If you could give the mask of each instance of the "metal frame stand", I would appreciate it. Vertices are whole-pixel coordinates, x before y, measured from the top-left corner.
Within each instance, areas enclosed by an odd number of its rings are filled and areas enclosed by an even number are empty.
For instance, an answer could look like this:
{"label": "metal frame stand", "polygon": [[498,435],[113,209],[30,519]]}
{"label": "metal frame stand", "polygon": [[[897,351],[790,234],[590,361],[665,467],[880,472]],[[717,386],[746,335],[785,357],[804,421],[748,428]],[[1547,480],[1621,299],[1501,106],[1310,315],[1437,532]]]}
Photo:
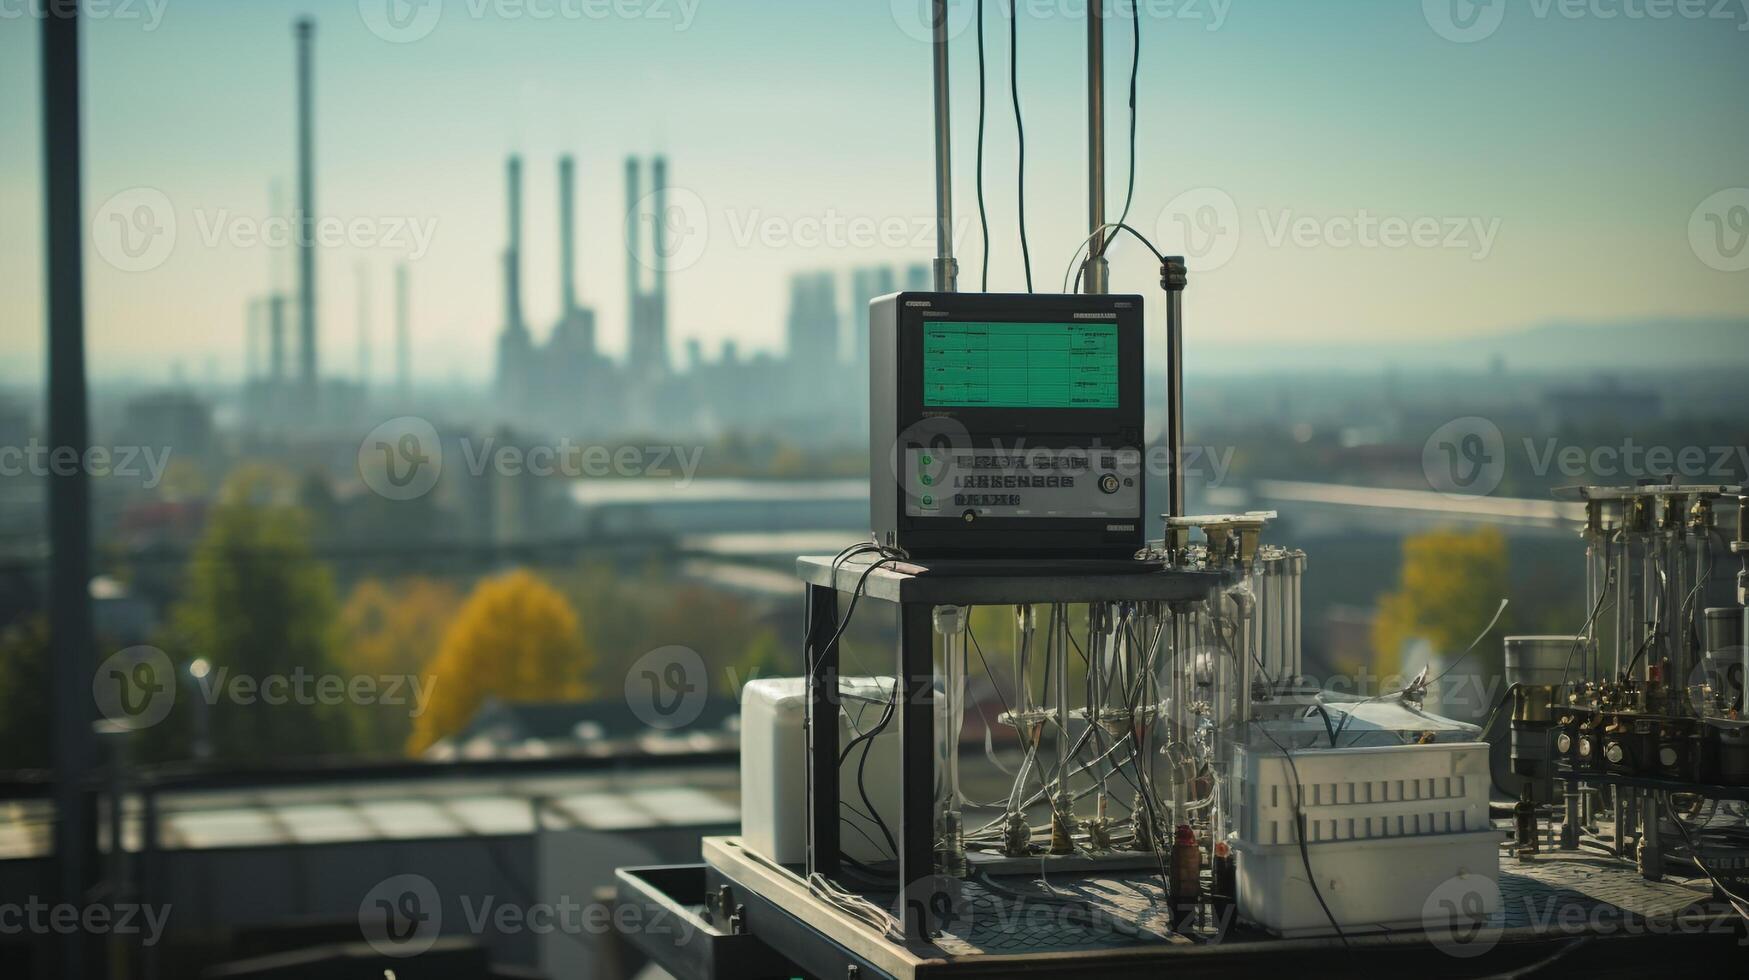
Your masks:
{"label": "metal frame stand", "polygon": [[939,606],[1078,604],[1098,602],[1180,602],[1202,598],[1232,581],[1228,572],[1170,569],[1137,562],[1134,569],[1113,569],[1112,563],[1031,562],[1020,565],[991,562],[962,562],[931,567],[889,560],[870,573],[868,564],[882,559],[866,556],[839,563],[828,557],[798,558],[798,576],[806,587],[807,615],[807,873],[833,878],[841,871],[839,784],[840,651],[833,638],[837,630],[838,592],[860,592],[861,598],[899,606],[899,641],[895,659],[900,701],[896,713],[900,743],[900,810],[896,836],[905,935],[911,942],[925,942],[937,927],[937,895],[946,891],[935,867],[934,723],[935,696],[933,612]]}

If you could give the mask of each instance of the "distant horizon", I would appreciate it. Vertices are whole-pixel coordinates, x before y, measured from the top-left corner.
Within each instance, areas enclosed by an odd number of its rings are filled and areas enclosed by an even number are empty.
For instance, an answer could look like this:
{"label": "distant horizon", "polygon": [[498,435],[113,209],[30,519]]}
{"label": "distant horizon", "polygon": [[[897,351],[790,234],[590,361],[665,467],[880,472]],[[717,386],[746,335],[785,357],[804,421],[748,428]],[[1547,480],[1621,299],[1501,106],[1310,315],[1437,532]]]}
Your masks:
{"label": "distant horizon", "polygon": [[[1678,329],[1740,328],[1746,331],[1743,347],[1735,351],[1697,353],[1689,360],[1660,363],[1651,369],[1661,372],[1691,370],[1730,371],[1749,364],[1749,316],[1705,316],[1629,317],[1592,321],[1559,318],[1486,332],[1382,344],[1374,341],[1342,340],[1320,344],[1276,344],[1260,350],[1235,349],[1216,338],[1199,335],[1196,305],[1187,302],[1187,374],[1229,376],[1314,374],[1321,375],[1376,376],[1387,371],[1428,371],[1439,374],[1488,373],[1493,350],[1477,349],[1473,364],[1443,362],[1436,366],[1393,363],[1390,357],[1435,354],[1456,346],[1510,341],[1543,331],[1570,329],[1606,331],[1657,323]],[[93,386],[168,387],[178,383],[197,386],[209,384],[204,363],[165,364],[155,378],[151,372],[88,372]],[[1543,374],[1584,373],[1617,370],[1648,370],[1646,363],[1631,352],[1623,352],[1619,361],[1560,366],[1536,362],[1515,364],[1506,351],[1507,368]],[[491,365],[482,365],[474,375],[440,374],[420,370],[415,358],[411,382],[424,387],[489,388],[493,382]],[[12,387],[40,386],[40,377],[19,373],[15,361],[0,367],[0,383]],[[1339,360],[1361,348],[1371,349],[1374,358],[1364,366],[1316,364],[1316,360]],[[756,348],[737,342],[738,356],[743,360],[764,356],[783,358],[788,353],[781,348]],[[392,388],[397,381],[390,371],[374,372],[367,383],[373,389]],[[245,381],[241,372],[234,370],[218,374],[217,384],[232,388]],[[356,383],[356,373],[343,370],[323,373],[324,381]],[[684,365],[684,345],[678,343],[671,352],[673,364]],[[1199,356],[1214,348],[1225,354],[1213,363]],[[720,350],[707,351],[706,364],[715,363]],[[532,331],[537,340],[545,339],[551,328]],[[1150,338],[1154,336],[1154,312],[1150,303]],[[1149,350],[1149,375],[1157,373]],[[180,383],[171,375],[180,366]],[[1734,361],[1719,354],[1738,354]]]}

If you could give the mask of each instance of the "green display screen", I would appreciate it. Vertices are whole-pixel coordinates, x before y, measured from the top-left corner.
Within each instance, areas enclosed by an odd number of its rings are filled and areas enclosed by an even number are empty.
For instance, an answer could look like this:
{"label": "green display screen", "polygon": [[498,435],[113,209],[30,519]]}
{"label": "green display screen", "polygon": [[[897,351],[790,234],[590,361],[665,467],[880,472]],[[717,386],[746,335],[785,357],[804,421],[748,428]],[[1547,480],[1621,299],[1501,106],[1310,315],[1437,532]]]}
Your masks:
{"label": "green display screen", "polygon": [[924,406],[942,408],[971,407],[1034,409],[1082,408],[1111,409],[1118,408],[1118,329],[1115,323],[942,322],[924,324]]}

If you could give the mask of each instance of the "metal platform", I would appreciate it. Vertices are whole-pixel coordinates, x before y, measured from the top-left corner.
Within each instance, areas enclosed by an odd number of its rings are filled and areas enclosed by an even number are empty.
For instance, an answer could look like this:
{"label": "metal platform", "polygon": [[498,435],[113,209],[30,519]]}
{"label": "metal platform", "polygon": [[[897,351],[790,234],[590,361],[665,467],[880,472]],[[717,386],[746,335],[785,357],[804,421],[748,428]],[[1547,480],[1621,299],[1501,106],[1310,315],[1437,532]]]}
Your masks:
{"label": "metal platform", "polygon": [[1694,795],[1709,799],[1735,801],[1749,801],[1749,786],[1696,783],[1691,781],[1629,775],[1599,770],[1578,770],[1562,765],[1555,770],[1556,779],[1570,783],[1622,786],[1655,792]]}
{"label": "metal platform", "polygon": [[922,564],[888,559],[870,573],[869,566],[879,559],[869,555],[859,555],[837,563],[829,556],[804,556],[797,559],[797,575],[805,584],[850,593],[859,588],[866,597],[899,604],[960,605],[991,605],[1147,601],[1186,601],[1204,598],[1210,589],[1232,581],[1231,573],[1164,568],[1160,563],[1138,560],[1052,560],[1023,562],[959,560]]}
{"label": "metal platform", "polygon": [[[1648,970],[1666,971],[1672,962],[1749,960],[1740,920],[1706,902],[1708,889],[1697,884],[1643,882],[1631,866],[1606,856],[1567,852],[1501,866],[1501,911],[1463,943],[1433,942],[1421,931],[1349,935],[1346,951],[1340,939],[1283,940],[1207,917],[1184,936],[1165,931],[1157,878],[1144,875],[1054,875],[1047,886],[1031,875],[965,883],[958,898],[963,911],[927,942],[900,942],[810,893],[798,869],[778,867],[743,849],[736,838],[710,838],[704,842],[705,867],[685,870],[685,886],[704,892],[684,899],[699,917],[690,941],[700,944],[736,943],[740,956],[673,950],[677,934],[646,934],[627,937],[683,980],[785,976],[884,978],[1149,976],[1243,976],[1288,969],[1297,976],[1354,976],[1356,970],[1404,970],[1431,977],[1476,977],[1546,965],[1548,975],[1645,976]],[[647,888],[629,887],[622,871],[621,901],[651,909]],[[786,963],[786,970],[770,973],[772,951]],[[892,895],[869,894],[878,905]]]}

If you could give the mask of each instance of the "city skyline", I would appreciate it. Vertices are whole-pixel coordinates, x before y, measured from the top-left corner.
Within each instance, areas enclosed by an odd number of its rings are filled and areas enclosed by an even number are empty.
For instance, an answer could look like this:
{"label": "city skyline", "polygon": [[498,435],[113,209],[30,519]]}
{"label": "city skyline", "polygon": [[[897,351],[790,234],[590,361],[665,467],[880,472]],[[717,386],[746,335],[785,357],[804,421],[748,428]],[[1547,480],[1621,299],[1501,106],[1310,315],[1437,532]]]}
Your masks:
{"label": "city skyline", "polygon": [[[268,291],[274,274],[267,249],[237,243],[269,215],[272,185],[293,198],[293,18],[316,15],[318,216],[374,221],[369,233],[406,247],[336,247],[320,252],[323,375],[353,374],[356,267],[377,284],[369,312],[376,351],[389,351],[394,267],[430,233],[410,269],[417,378],[488,385],[502,315],[495,261],[502,242],[501,165],[511,151],[530,161],[525,290],[537,340],[560,316],[553,161],[570,154],[578,170],[580,303],[597,311],[601,350],[623,361],[628,324],[619,169],[628,155],[673,159],[677,202],[707,231],[700,253],[673,271],[666,357],[681,364],[688,344],[783,353],[791,275],[906,264],[930,257],[926,49],[887,4],[823,16],[793,4],[697,9],[686,29],[651,19],[553,23],[456,9],[423,38],[401,45],[376,35],[355,3],[222,5],[184,0],[153,29],[117,20],[90,22],[88,222],[131,187],[159,189],[178,216],[177,247],[150,271],[126,272],[89,250],[90,355],[94,379],[163,380],[178,363],[190,374],[240,375],[248,297]],[[1358,347],[1411,333],[1435,340],[1569,322],[1749,317],[1729,242],[1734,190],[1749,143],[1729,99],[1749,81],[1748,33],[1716,20],[1516,19],[1473,45],[1442,38],[1418,9],[1314,12],[1261,3],[1200,22],[1144,4],[1139,176],[1132,216],[1148,234],[1209,216],[1238,230],[1226,259],[1192,279],[1190,341],[1257,342],[1260,351],[1309,338]],[[1055,291],[1083,221],[1080,32],[1069,13],[1022,4],[1021,85],[1028,126],[1028,213],[1035,287]],[[40,179],[33,98],[0,107],[12,152],[0,166],[0,260],[16,271],[0,295],[18,357],[3,370],[12,384],[38,377],[41,353]],[[1014,141],[1006,94],[1005,19],[991,11],[985,185],[992,232],[992,289],[1021,289],[1014,213]],[[976,288],[981,261],[973,179],[976,81],[973,33],[962,25],[954,51],[956,225],[963,288]],[[0,34],[0,75],[26,93],[36,90],[34,32],[16,18]],[[1120,209],[1127,166],[1122,98],[1108,114],[1108,210]],[[1142,248],[1115,245],[1113,287],[1150,294],[1156,276]],[[1380,222],[1430,220],[1439,246],[1379,244]],[[175,62],[197,66],[147,100],[125,78]],[[1112,18],[1107,70],[1115,94],[1128,67],[1128,24]],[[816,121],[802,133],[766,109],[781,95]],[[1382,83],[1412,74],[1421,100],[1411,104]],[[847,30],[867,36],[850,51],[819,42]],[[1720,234],[1719,263],[1697,253],[1710,226]],[[392,379],[392,357],[375,358],[378,381]],[[791,73],[836,80],[797,88]],[[859,228],[874,244],[839,244]],[[1318,128],[1301,114],[1316,100]]]}

